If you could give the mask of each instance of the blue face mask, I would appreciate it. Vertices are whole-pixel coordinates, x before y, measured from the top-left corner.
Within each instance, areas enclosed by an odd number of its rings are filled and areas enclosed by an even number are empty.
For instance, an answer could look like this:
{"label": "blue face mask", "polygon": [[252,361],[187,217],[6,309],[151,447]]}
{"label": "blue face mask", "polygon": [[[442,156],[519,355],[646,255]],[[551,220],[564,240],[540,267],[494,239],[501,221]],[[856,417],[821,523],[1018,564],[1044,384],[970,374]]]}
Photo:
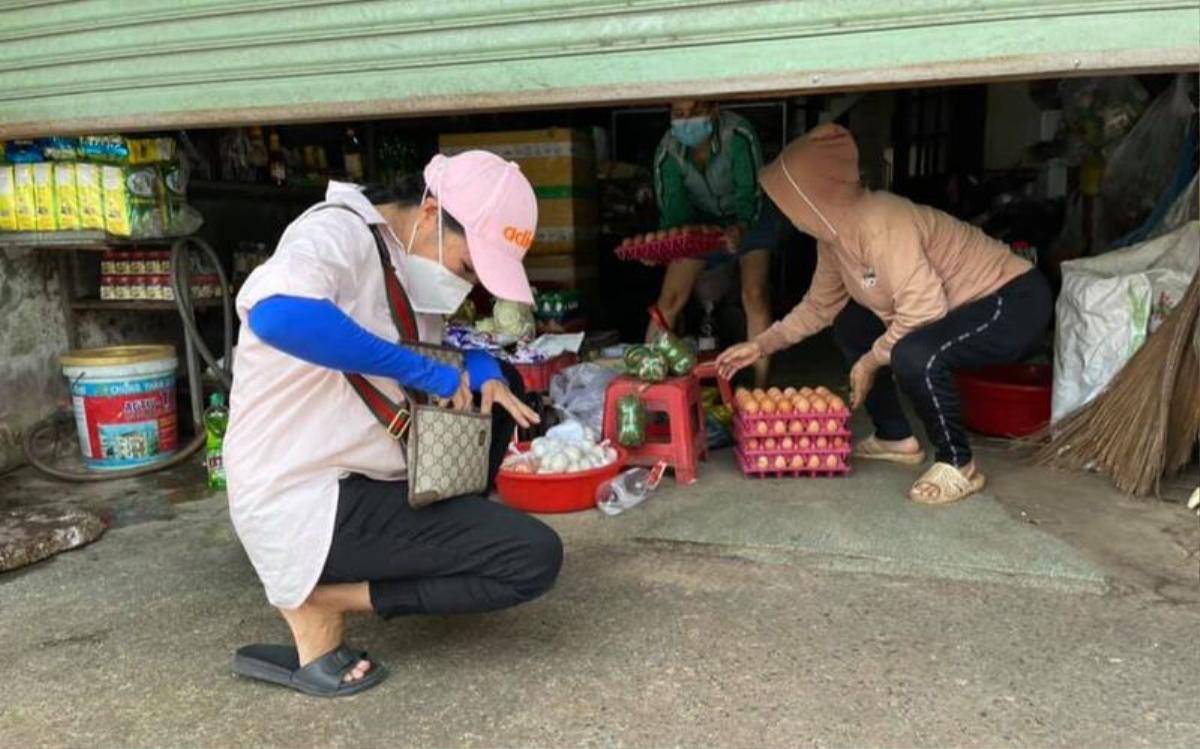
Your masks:
{"label": "blue face mask", "polygon": [[671,119],[671,131],[674,137],[687,147],[695,147],[701,144],[710,137],[713,131],[713,124],[711,118],[706,116]]}

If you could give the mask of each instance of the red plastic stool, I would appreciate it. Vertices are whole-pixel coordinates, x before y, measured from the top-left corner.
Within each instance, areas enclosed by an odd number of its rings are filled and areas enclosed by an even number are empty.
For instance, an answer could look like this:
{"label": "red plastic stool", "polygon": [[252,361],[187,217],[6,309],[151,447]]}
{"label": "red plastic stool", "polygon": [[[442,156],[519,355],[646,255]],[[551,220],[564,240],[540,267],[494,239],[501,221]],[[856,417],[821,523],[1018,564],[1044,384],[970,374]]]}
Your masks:
{"label": "red plastic stool", "polygon": [[655,434],[647,428],[647,441],[640,447],[629,448],[629,464],[650,466],[664,460],[673,469],[677,484],[690,484],[696,480],[698,461],[707,457],[707,445],[705,419],[698,380],[693,376],[673,378],[660,383],[647,383],[623,375],[611,381],[606,390],[603,433],[615,442],[616,437],[617,401],[627,394],[635,394],[645,403],[648,419],[655,414],[665,414],[668,420],[669,436],[666,441],[651,441]]}

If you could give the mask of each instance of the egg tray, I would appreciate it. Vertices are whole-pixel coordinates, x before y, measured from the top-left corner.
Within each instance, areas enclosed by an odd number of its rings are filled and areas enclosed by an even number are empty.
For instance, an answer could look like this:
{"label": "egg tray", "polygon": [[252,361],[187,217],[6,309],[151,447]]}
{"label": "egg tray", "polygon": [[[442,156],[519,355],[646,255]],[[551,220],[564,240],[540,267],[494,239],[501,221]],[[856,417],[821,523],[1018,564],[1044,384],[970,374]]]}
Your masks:
{"label": "egg tray", "polygon": [[670,263],[675,260],[705,256],[722,248],[724,235],[720,232],[688,232],[676,236],[647,242],[622,244],[615,251],[616,258],[627,261],[636,261],[653,265]]}
{"label": "egg tray", "polygon": [[[783,417],[775,415],[770,415],[766,417],[750,416],[743,414],[738,414],[734,420],[734,427],[735,435],[739,440],[745,437],[759,438],[788,436],[829,437],[843,437],[849,439],[852,435],[848,425],[848,416],[824,414],[799,415],[795,414]],[[794,421],[803,421],[806,425],[805,431],[801,433],[788,432],[781,435],[773,431],[774,424],[780,422],[787,424]],[[816,432],[808,432],[807,423],[814,420],[821,421],[821,429]],[[837,420],[840,429],[828,431],[826,422],[832,419]],[[767,422],[769,430],[765,435],[756,431],[758,423]]]}
{"label": "egg tray", "polygon": [[[818,469],[802,468],[792,468],[780,469],[772,467],[760,468],[754,465],[751,455],[745,454],[739,446],[734,452],[743,475],[750,478],[830,478],[847,476],[852,471],[847,459],[848,455],[844,456],[839,467],[835,469],[823,467]],[[802,454],[821,454],[812,451]],[[757,458],[759,454],[754,454],[752,458]],[[784,454],[777,451],[773,454]]]}

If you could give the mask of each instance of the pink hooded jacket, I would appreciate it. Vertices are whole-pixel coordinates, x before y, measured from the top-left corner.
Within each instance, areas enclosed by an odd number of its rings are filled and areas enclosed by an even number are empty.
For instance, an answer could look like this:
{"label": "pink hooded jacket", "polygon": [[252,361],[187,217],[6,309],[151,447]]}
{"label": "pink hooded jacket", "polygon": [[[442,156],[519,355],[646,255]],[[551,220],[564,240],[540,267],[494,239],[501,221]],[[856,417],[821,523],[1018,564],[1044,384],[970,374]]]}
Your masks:
{"label": "pink hooded jacket", "polygon": [[778,158],[760,171],[759,181],[765,191],[797,228],[817,238],[818,261],[810,289],[795,309],[755,339],[766,355],[796,343],[830,325],[850,298],[881,317],[888,329],[871,347],[877,364],[888,366],[895,343],[913,330],[944,317],[949,311],[987,296],[1032,268],[1031,264],[1012,253],[1006,245],[985,235],[980,229],[930,207],[918,205],[891,193],[867,191],[859,185],[858,150],[850,131],[837,125],[823,125],[788,145]]}

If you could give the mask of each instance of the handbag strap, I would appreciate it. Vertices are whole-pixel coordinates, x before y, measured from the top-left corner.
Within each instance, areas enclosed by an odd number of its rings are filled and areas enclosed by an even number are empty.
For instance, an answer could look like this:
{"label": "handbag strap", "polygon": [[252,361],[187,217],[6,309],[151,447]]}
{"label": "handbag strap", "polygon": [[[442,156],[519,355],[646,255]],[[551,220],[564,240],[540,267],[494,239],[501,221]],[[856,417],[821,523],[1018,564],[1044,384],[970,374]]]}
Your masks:
{"label": "handbag strap", "polygon": [[[366,221],[358,212],[344,205],[328,203],[310,210],[310,214],[325,210],[344,210],[363,220],[368,226],[374,239],[383,275],[389,311],[401,341],[419,341],[419,333],[414,312],[392,264],[386,242],[378,226]],[[405,437],[411,418],[411,412],[405,405],[395,402],[361,374],[344,372],[346,379],[391,438],[405,444]],[[407,404],[415,403],[412,396],[400,386],[401,393]]]}

